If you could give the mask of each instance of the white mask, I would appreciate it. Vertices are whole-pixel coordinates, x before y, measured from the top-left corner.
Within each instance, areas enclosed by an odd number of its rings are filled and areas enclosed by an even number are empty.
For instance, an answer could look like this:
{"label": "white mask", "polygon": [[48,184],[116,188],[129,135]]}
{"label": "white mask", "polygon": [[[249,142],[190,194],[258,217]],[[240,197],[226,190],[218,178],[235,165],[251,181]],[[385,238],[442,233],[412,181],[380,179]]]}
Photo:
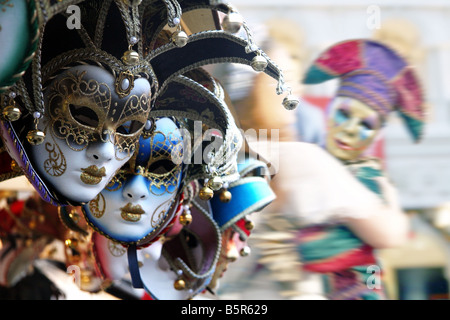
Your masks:
{"label": "white mask", "polygon": [[119,96],[114,87],[117,80],[109,71],[97,66],[76,66],[59,75],[45,91],[44,97],[48,110],[40,121],[38,128],[45,133],[45,139],[43,143],[31,147],[30,157],[36,171],[56,193],[72,202],[85,203],[93,199],[109,182],[115,173],[132,155],[150,110],[150,83],[145,79],[141,78],[133,80],[133,88],[125,95]]}

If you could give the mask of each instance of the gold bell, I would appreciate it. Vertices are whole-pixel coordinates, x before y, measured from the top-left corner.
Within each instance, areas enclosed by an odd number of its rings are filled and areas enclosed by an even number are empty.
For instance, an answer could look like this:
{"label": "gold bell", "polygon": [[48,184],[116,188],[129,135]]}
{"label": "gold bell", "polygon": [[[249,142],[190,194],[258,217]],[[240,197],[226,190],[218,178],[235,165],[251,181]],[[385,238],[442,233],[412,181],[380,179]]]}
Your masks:
{"label": "gold bell", "polygon": [[140,60],[139,55],[136,51],[132,50],[127,50],[122,57],[122,61],[124,64],[129,66],[137,64],[139,61]]}
{"label": "gold bell", "polygon": [[199,192],[199,196],[201,200],[205,200],[205,201],[209,200],[213,197],[214,193],[212,189],[206,186],[202,188],[201,188]]}
{"label": "gold bell", "polygon": [[221,178],[217,176],[216,176],[211,179],[209,179],[207,184],[209,188],[210,188],[215,191],[216,191],[222,188],[223,184],[223,182]]}
{"label": "gold bell", "polygon": [[14,172],[20,172],[21,170],[20,166],[19,166],[15,160],[12,160],[10,166],[11,166],[11,170]]}
{"label": "gold bell", "polygon": [[78,245],[78,240],[74,238],[70,238],[65,240],[65,245],[70,248],[73,249],[75,249]]}
{"label": "gold bell", "polygon": [[233,33],[237,33],[240,29],[242,26],[244,22],[242,15],[237,12],[233,11],[230,11],[224,18],[222,22],[222,26],[223,30]]}
{"label": "gold bell", "polygon": [[245,223],[245,228],[250,231],[254,229],[254,223],[252,221],[248,220]]}
{"label": "gold bell", "polygon": [[253,58],[251,62],[251,66],[255,71],[260,72],[264,71],[266,68],[268,64],[268,61],[262,56],[258,54]]}
{"label": "gold bell", "polygon": [[37,224],[35,220],[30,220],[32,221],[29,221],[28,225],[29,229],[33,229],[31,230],[35,229]]}
{"label": "gold bell", "polygon": [[193,219],[191,214],[186,212],[184,212],[180,215],[179,220],[179,222],[184,226],[185,226],[189,225],[192,221],[192,219]]}
{"label": "gold bell", "polygon": [[240,250],[239,254],[240,252],[240,256],[244,257],[250,255],[251,251],[250,247],[246,246],[245,246]]}
{"label": "gold bell", "polygon": [[4,108],[2,112],[2,114],[5,120],[10,121],[15,121],[19,119],[21,115],[21,112],[19,108],[13,104],[14,105],[9,105]]}
{"label": "gold bell", "polygon": [[184,280],[183,279],[179,279],[174,282],[174,288],[177,290],[184,290],[186,286],[186,284]]}
{"label": "gold bell", "polygon": [[187,44],[188,40],[188,36],[184,31],[180,30],[179,30],[175,32],[174,32],[171,39],[172,39],[172,41],[176,46],[180,48],[185,46]]}
{"label": "gold bell", "polygon": [[219,197],[220,201],[224,203],[227,203],[231,201],[232,196],[231,192],[228,191],[228,190],[224,190],[220,193]]}
{"label": "gold bell", "polygon": [[74,210],[72,210],[69,214],[69,218],[73,220],[76,223],[78,223],[80,219],[80,215]]}
{"label": "gold bell", "polygon": [[31,145],[37,145],[42,144],[45,138],[45,133],[39,130],[36,129],[34,130],[29,131],[26,137],[28,141]]}
{"label": "gold bell", "polygon": [[299,100],[297,97],[291,94],[290,94],[284,98],[282,103],[286,110],[294,110],[298,105],[300,101]]}

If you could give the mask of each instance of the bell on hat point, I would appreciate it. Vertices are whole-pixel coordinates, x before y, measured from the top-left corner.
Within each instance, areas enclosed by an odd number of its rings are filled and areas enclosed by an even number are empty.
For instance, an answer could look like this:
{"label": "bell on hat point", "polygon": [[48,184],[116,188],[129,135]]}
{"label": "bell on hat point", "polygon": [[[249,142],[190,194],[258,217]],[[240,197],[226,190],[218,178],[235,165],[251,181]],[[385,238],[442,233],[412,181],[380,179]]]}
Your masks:
{"label": "bell on hat point", "polygon": [[231,33],[237,33],[240,29],[242,26],[244,22],[242,15],[235,11],[230,11],[224,18],[222,22],[222,29]]}
{"label": "bell on hat point", "polygon": [[185,46],[187,44],[188,40],[188,36],[184,31],[181,30],[175,31],[172,36],[172,40],[175,45],[180,48]]}
{"label": "bell on hat point", "polygon": [[215,191],[216,191],[222,188],[223,184],[223,182],[221,178],[217,176],[216,176],[211,179],[209,179],[207,184],[209,188],[210,188]]}
{"label": "bell on hat point", "polygon": [[298,105],[300,101],[299,100],[297,97],[291,94],[290,94],[284,98],[283,101],[283,106],[288,110],[294,110]]}
{"label": "bell on hat point", "polygon": [[13,104],[14,105],[9,105],[4,108],[2,112],[2,114],[5,120],[10,121],[15,121],[19,119],[21,115],[21,112],[19,108]]}
{"label": "bell on hat point", "polygon": [[199,195],[200,199],[205,200],[205,201],[209,200],[213,197],[214,193],[212,189],[206,186],[202,188],[201,188],[199,192]]}
{"label": "bell on hat point", "polygon": [[254,223],[252,221],[248,220],[245,222],[245,228],[250,231],[250,230],[254,229]]}
{"label": "bell on hat point", "polygon": [[136,51],[132,50],[127,50],[122,57],[122,62],[126,65],[134,65],[138,63],[140,58],[139,59],[139,55]]}
{"label": "bell on hat point", "polygon": [[231,201],[232,197],[232,196],[231,192],[227,190],[223,190],[220,194],[219,197],[220,201],[224,203],[227,203]]}
{"label": "bell on hat point", "polygon": [[179,279],[174,282],[174,288],[177,290],[184,290],[186,286],[186,284],[184,280],[183,279]]}
{"label": "bell on hat point", "polygon": [[241,252],[239,252],[242,257],[244,257],[250,255],[251,251],[251,250],[249,246],[245,246],[239,251]]}
{"label": "bell on hat point", "polygon": [[264,71],[268,64],[267,60],[264,57],[260,55],[256,55],[252,60],[251,63],[251,67],[256,71],[260,72]]}
{"label": "bell on hat point", "polygon": [[29,131],[26,137],[28,142],[32,145],[37,145],[42,144],[45,138],[45,133],[39,130],[33,130]]}
{"label": "bell on hat point", "polygon": [[191,214],[186,212],[184,212],[180,215],[179,220],[179,222],[184,226],[185,226],[189,225],[192,221],[192,219],[193,219]]}

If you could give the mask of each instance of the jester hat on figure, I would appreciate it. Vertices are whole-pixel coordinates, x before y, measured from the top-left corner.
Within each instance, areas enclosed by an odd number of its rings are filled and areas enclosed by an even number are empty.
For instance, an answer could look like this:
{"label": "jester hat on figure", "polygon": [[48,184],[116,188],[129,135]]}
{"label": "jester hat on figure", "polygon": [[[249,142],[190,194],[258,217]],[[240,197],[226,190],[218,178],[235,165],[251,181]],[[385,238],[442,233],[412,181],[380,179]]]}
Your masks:
{"label": "jester hat on figure", "polygon": [[[39,23],[38,43],[32,60],[25,74],[2,94],[2,110],[1,133],[8,152],[17,163],[43,199],[55,205],[82,204],[96,196],[98,192],[89,193],[90,199],[73,199],[80,193],[61,192],[64,187],[54,187],[53,176],[64,173],[64,158],[56,151],[47,158],[52,164],[43,165],[30,162],[31,149],[41,148],[43,153],[51,153],[45,141],[39,148],[39,142],[44,141],[42,125],[49,117],[53,126],[52,133],[60,139],[70,140],[67,144],[70,149],[74,148],[72,142],[77,142],[77,151],[99,141],[113,140],[115,147],[129,156],[134,152],[139,135],[143,130],[150,111],[171,81],[178,76],[204,65],[218,63],[239,63],[251,66],[257,71],[263,71],[278,81],[277,93],[281,94],[285,89],[281,71],[252,41],[250,35],[246,40],[222,29],[219,22],[222,18],[228,29],[231,22],[227,15],[235,12],[228,6],[218,4],[214,1],[183,1],[167,0],[121,1],[99,0],[72,1],[68,0],[55,3],[47,2],[33,9]],[[98,116],[95,129],[85,127],[70,116],[70,104],[77,106],[85,104]],[[195,8],[209,11],[208,21],[198,33],[182,32],[189,29],[189,24],[183,24],[182,11],[194,12],[189,21],[200,21],[204,11],[195,16]],[[80,26],[73,29],[68,28],[68,6],[73,4],[80,9]],[[121,121],[134,121],[135,127],[132,133],[120,133]],[[90,168],[84,173],[86,181],[91,185],[97,184],[96,170]],[[168,30],[174,33],[167,42],[161,42],[160,34]],[[45,176],[44,170],[52,171],[52,177]],[[69,150],[65,160],[71,159]],[[89,104],[95,104],[95,110],[90,108]],[[64,118],[60,110],[68,114]],[[48,107],[53,102],[57,107]],[[85,119],[89,122],[96,116]]]}
{"label": "jester hat on figure", "polygon": [[422,134],[425,117],[424,102],[421,84],[415,72],[408,62],[385,44],[371,40],[360,39],[341,42],[330,47],[318,57],[307,71],[303,83],[308,84],[315,84],[339,77],[340,82],[337,96],[354,98],[366,104],[379,113],[382,119],[386,120],[389,113],[395,110],[399,112],[415,142],[420,140]]}

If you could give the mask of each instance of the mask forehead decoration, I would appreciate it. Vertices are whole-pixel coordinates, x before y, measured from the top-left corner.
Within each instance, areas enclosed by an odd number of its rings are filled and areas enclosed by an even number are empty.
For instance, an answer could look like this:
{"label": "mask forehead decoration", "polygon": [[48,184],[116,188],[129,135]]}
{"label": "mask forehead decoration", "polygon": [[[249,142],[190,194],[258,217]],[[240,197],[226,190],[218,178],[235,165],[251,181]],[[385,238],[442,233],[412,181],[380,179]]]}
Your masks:
{"label": "mask forehead decoration", "polygon": [[[47,139],[41,123],[50,123],[55,143],[65,142],[74,152],[85,151],[91,144],[99,142],[112,142],[116,149],[116,158],[125,159],[133,154],[140,133],[145,130],[150,110],[164,93],[169,84],[178,77],[207,64],[226,63],[237,63],[247,65],[257,72],[263,72],[277,80],[277,93],[282,94],[290,89],[285,85],[281,69],[253,42],[250,30],[242,19],[233,19],[240,16],[232,6],[208,0],[187,1],[163,0],[131,1],[107,0],[64,0],[54,4],[50,2],[38,7],[29,6],[23,16],[29,17],[28,24],[23,19],[18,23],[28,29],[28,40],[23,51],[26,57],[17,71],[24,70],[29,65],[25,73],[2,82],[1,106],[2,110],[1,130],[6,149],[44,200],[56,205],[77,204],[78,200],[73,199],[68,195],[62,195],[39,171],[40,165],[30,160],[29,151]],[[222,160],[227,159],[229,150],[223,148],[214,157],[210,169],[212,175],[219,176],[231,168],[224,168]],[[66,12],[69,5],[78,6],[81,19],[76,27],[68,29]],[[222,132],[222,138],[227,141],[234,140],[235,147],[240,143],[232,125]],[[291,108],[296,106],[296,101],[287,99],[285,107]],[[239,29],[244,29],[246,36],[240,37],[233,35]],[[12,32],[13,24],[5,26],[1,26]],[[71,158],[68,152],[64,159]],[[163,116],[174,116],[169,112]]]}
{"label": "mask forehead decoration", "polygon": [[146,123],[150,109],[150,87],[148,81],[144,79],[133,80],[133,89],[126,95],[121,97],[114,89],[114,77],[107,71],[97,66],[77,66],[69,69],[55,79],[45,93],[46,101],[51,121],[50,125],[55,136],[61,139],[65,139],[68,145],[75,150],[81,150],[87,147],[90,141],[104,141],[108,139],[116,146],[118,152],[124,152],[129,156],[133,153],[140,133]]}
{"label": "mask forehead decoration", "polygon": [[313,63],[307,71],[303,82],[307,84],[317,84],[335,78],[340,78],[340,85],[336,96],[353,98],[366,104],[372,108],[384,119],[393,111],[398,111],[414,141],[419,141],[422,135],[425,118],[425,108],[422,87],[414,70],[403,57],[384,44],[372,40],[358,39],[338,43],[325,50]]}

